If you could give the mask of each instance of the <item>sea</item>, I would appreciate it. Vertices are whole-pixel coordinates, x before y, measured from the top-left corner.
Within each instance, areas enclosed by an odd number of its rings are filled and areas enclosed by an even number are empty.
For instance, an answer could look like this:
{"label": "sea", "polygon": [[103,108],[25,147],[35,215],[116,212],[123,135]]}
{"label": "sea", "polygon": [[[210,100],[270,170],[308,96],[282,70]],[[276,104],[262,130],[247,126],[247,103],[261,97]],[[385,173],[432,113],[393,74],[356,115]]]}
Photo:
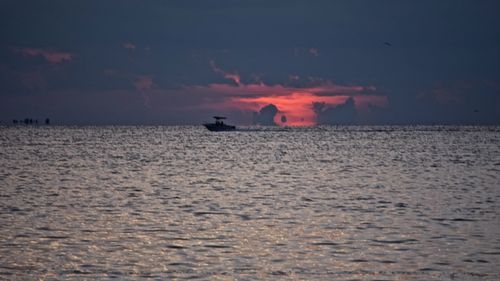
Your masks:
{"label": "sea", "polygon": [[286,128],[274,127],[245,127],[233,132],[210,132],[201,126],[2,126],[0,130],[0,280],[373,280],[500,280],[500,126],[327,126]]}

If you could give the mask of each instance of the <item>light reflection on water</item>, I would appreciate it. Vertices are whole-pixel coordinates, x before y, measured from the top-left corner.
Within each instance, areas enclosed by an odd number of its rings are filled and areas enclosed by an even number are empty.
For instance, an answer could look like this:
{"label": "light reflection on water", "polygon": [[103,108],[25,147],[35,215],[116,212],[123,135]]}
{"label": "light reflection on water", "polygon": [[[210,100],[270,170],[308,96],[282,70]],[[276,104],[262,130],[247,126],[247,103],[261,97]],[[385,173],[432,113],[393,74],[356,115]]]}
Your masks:
{"label": "light reflection on water", "polygon": [[499,219],[500,181],[500,129],[496,127],[335,127],[270,129],[250,128],[240,132],[211,133],[200,127],[1,127],[0,132],[0,209],[0,278],[20,280],[47,279],[154,279],[277,280],[494,280],[500,278],[500,223]]}

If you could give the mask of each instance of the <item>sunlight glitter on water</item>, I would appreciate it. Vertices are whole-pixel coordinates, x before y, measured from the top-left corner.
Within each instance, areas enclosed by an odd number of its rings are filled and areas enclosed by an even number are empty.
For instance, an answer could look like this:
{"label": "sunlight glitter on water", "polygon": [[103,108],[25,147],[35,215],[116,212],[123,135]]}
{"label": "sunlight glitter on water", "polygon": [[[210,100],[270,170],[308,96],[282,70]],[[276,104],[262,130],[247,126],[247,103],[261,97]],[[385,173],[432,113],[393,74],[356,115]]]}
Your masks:
{"label": "sunlight glitter on water", "polygon": [[496,127],[370,127],[250,128],[246,131],[213,134],[200,127],[56,127],[1,127],[0,132],[0,182],[2,187],[0,201],[0,279],[29,280],[40,278],[67,280],[96,279],[185,279],[234,280],[344,280],[349,279],[422,280],[499,280],[500,248],[499,206],[500,192],[500,129]]}

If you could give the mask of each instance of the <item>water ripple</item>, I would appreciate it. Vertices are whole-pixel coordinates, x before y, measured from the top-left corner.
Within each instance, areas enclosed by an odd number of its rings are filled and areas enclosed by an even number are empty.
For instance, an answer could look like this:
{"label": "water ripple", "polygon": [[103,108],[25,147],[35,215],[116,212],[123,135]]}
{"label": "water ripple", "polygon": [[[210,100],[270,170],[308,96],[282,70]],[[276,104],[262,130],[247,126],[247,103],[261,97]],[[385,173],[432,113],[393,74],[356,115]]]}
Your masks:
{"label": "water ripple", "polygon": [[463,126],[346,126],[330,126],[311,128],[247,128],[226,134],[210,133],[200,126],[180,127],[0,127],[0,252],[0,279],[15,280],[124,280],[156,279],[252,280],[500,280],[500,246],[499,199],[500,128]]}

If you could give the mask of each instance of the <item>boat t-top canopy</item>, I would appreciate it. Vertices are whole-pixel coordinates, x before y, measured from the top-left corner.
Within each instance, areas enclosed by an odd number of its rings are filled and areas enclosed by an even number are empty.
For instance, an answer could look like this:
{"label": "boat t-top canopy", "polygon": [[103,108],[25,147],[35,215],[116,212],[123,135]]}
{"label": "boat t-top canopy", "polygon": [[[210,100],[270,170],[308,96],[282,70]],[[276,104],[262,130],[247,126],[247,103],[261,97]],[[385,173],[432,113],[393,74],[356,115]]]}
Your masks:
{"label": "boat t-top canopy", "polygon": [[222,116],[213,116],[214,119],[216,119],[214,123],[207,123],[203,124],[208,130],[213,131],[217,131],[215,132],[222,131],[232,131],[236,130],[236,127],[232,125],[224,124],[223,119],[226,119],[226,117]]}

